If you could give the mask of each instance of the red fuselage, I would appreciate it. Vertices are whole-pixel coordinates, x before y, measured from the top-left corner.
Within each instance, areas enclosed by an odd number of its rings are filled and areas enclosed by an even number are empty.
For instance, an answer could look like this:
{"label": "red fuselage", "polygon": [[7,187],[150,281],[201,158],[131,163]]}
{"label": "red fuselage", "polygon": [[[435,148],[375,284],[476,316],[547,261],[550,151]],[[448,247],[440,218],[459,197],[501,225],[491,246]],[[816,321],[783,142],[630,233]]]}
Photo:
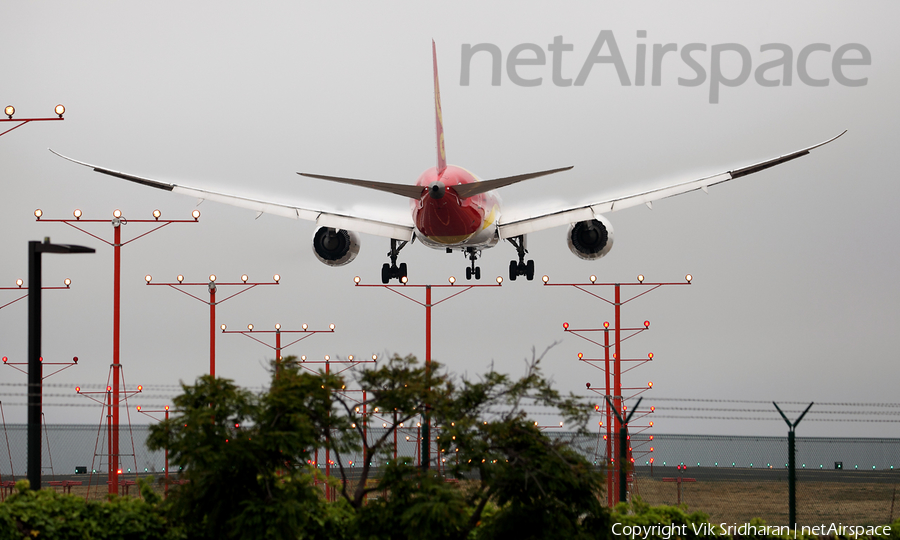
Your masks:
{"label": "red fuselage", "polygon": [[[415,184],[424,188],[421,199],[411,201],[412,214],[419,238],[423,243],[439,246],[454,247],[491,245],[496,242],[495,236],[496,224],[499,217],[499,201],[497,196],[490,192],[462,199],[457,194],[453,187],[457,185],[473,183],[479,181],[472,173],[460,167],[449,165],[439,174],[437,168],[430,168],[423,172]],[[444,185],[442,193],[435,194],[431,189],[438,181]]]}

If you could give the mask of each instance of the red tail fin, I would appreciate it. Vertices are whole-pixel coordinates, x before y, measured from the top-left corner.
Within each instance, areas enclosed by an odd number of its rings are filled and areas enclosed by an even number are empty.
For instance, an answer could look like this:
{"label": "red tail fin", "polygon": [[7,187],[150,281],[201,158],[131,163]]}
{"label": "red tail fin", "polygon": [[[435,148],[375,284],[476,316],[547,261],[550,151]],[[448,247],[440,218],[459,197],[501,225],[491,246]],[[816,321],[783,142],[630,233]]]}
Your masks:
{"label": "red tail fin", "polygon": [[432,41],[433,49],[434,85],[436,124],[437,152],[437,171],[439,176],[447,166],[444,143],[444,134],[442,122],[442,116],[438,76],[436,52],[436,47],[434,41]]}

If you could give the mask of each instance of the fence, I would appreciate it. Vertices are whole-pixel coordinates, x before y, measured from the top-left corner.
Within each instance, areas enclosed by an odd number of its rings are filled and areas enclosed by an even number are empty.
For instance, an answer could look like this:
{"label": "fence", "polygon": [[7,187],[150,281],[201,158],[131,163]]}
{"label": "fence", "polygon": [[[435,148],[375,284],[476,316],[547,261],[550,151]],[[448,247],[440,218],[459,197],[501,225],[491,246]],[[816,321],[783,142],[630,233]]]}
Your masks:
{"label": "fence", "polygon": [[[685,504],[691,511],[700,510],[710,515],[712,523],[742,524],[757,516],[771,525],[788,525],[787,437],[688,435],[658,434],[651,441],[645,434],[629,440],[635,461],[631,477],[630,496],[638,495],[649,504]],[[797,521],[801,526],[836,523],[857,525],[886,524],[900,517],[897,489],[900,482],[900,439],[797,437]],[[48,479],[72,476],[77,467],[85,467],[94,485],[106,485],[106,430],[94,425],[47,425],[43,441],[43,476]],[[122,426],[120,444],[124,477],[160,476],[164,470],[163,451],[150,452],[146,447],[149,425]],[[0,476],[5,480],[25,477],[26,425],[7,425],[0,441]],[[601,434],[588,436],[553,429],[544,432],[552,438],[566,440],[592,463],[604,468],[606,443]],[[407,428],[397,431],[397,457],[414,464],[419,458],[418,429]],[[360,465],[362,454],[341,455],[340,463],[351,470]],[[393,437],[388,437],[388,454],[374,458],[376,467],[393,457]],[[369,428],[370,441],[384,434],[384,429]],[[318,451],[317,467],[325,468],[325,451]],[[453,462],[453,453],[440,455],[439,463]]]}

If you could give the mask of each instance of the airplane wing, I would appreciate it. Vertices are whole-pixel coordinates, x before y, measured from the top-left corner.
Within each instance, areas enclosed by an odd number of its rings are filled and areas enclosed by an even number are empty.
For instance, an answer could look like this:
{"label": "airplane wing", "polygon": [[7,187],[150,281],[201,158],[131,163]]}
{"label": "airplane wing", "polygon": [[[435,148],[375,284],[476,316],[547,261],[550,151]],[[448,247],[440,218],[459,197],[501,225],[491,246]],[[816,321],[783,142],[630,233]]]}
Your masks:
{"label": "airplane wing", "polygon": [[844,134],[846,130],[840,134],[824,142],[787,154],[747,166],[706,177],[639,192],[634,194],[600,200],[594,203],[561,209],[556,211],[517,216],[512,214],[502,216],[498,226],[501,238],[509,238],[532,232],[592,219],[599,215],[643,204],[652,207],[653,201],[701,189],[707,191],[708,187],[717,184],[752,174],[806,155],[812,150],[835,140]]}
{"label": "airplane wing", "polygon": [[52,153],[67,160],[90,168],[97,172],[151,187],[194,197],[203,200],[209,200],[255,211],[259,213],[271,214],[290,218],[316,222],[317,226],[343,229],[411,242],[414,229],[412,222],[407,223],[365,218],[342,213],[302,207],[281,203],[270,202],[242,196],[226,194],[208,190],[178,185],[133,175],[93,165],[67,157],[50,149]]}

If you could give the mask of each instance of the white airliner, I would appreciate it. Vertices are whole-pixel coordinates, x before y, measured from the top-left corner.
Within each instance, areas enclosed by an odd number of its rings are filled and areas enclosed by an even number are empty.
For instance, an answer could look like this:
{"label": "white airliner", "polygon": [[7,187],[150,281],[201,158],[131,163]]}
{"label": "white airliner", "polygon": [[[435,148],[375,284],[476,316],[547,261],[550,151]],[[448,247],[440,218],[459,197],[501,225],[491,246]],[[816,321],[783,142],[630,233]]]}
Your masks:
{"label": "white airliner", "polygon": [[54,153],[68,160],[91,168],[95,171],[152,187],[266,213],[316,222],[316,227],[312,240],[314,254],[323,263],[330,266],[340,266],[350,263],[359,252],[360,242],[357,232],[390,238],[390,263],[383,263],[382,283],[407,276],[407,264],[396,264],[400,250],[415,239],[431,248],[463,251],[472,262],[466,269],[466,279],[480,279],[480,268],[475,264],[481,251],[506,240],[517,250],[517,259],[509,262],[509,279],[514,280],[520,275],[531,281],[534,276],[534,260],[526,260],[526,234],[558,226],[568,225],[567,244],[574,255],[587,260],[599,259],[609,252],[613,244],[613,228],[604,214],[642,204],[650,206],[653,201],[700,189],[758,172],[808,154],[811,150],[837,139],[846,131],[826,141],[794,152],[711,176],[617,197],[599,197],[595,203],[531,213],[517,208],[519,217],[507,219],[501,211],[500,200],[494,190],[518,182],[571,169],[567,167],[483,181],[463,168],[446,163],[435,46],[433,42],[434,83],[437,147],[437,166],[424,171],[414,184],[397,184],[305,173],[297,173],[307,177],[348,184],[392,193],[408,199],[411,211],[409,220],[388,221],[257,199],[150,179],[93,165]]}

